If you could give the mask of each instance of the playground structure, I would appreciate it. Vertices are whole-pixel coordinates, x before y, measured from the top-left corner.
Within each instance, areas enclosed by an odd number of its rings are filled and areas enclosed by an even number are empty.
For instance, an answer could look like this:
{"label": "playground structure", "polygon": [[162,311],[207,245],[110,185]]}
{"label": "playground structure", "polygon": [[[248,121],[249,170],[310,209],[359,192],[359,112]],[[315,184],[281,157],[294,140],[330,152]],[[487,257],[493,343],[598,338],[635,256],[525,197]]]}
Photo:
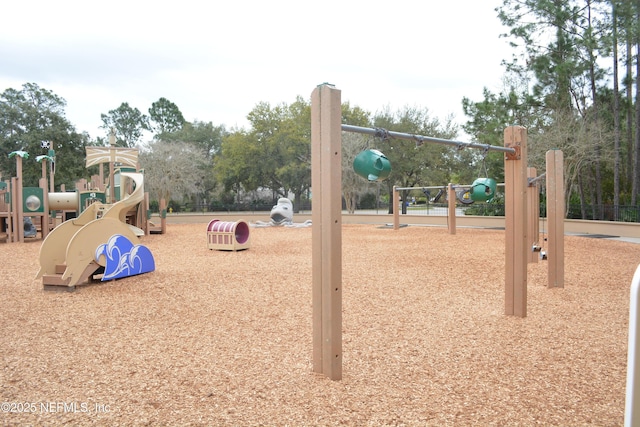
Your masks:
{"label": "playground structure", "polygon": [[229,221],[221,221],[218,219],[212,219],[207,226],[207,234],[208,250],[236,251],[249,249],[250,245],[250,230],[249,226],[245,221],[241,220],[233,222]]}
{"label": "playground structure", "polygon": [[[471,148],[504,152],[505,172],[505,314],[526,318],[527,308],[527,267],[534,244],[530,241],[528,219],[529,181],[527,165],[527,130],[520,126],[511,126],[504,130],[504,147],[462,142],[341,124],[341,92],[332,85],[322,84],[313,91],[311,96],[312,140],[312,188],[315,195],[312,211],[313,271],[313,370],[335,380],[340,380],[342,376],[342,308],[341,167],[341,131],[364,133],[387,139],[391,137],[414,140],[418,147],[426,142],[456,146],[458,149]],[[553,235],[556,241],[550,245],[549,256],[553,255],[557,264],[549,265],[549,270],[554,270],[554,286],[563,287],[563,268],[564,256],[562,252],[563,224],[560,211],[549,216],[549,237]],[[564,207],[562,187],[562,153],[558,151],[559,155],[547,153],[547,185],[548,195],[555,207]],[[455,200],[455,192],[451,184],[448,192],[451,200]],[[456,227],[450,222],[451,231]]]}
{"label": "playground structure", "polygon": [[[129,211],[144,200],[143,174],[139,173],[122,172],[120,178],[124,185],[129,178],[134,189],[130,195],[123,194],[122,200],[108,205],[97,201],[89,205],[77,218],[66,221],[51,231],[42,243],[39,255],[40,268],[35,278],[42,278],[44,289],[48,290],[55,289],[74,290],[76,285],[92,279],[107,267],[107,262],[113,258],[118,266],[110,270],[132,271],[135,264],[154,264],[151,256],[151,261],[139,262],[132,251],[142,252],[136,244],[139,237],[145,234],[143,230],[125,221]],[[113,248],[117,244],[110,240],[119,235],[121,241],[125,241],[126,249]],[[144,271],[137,268],[133,274],[152,271],[153,269]],[[106,277],[111,278],[124,277],[114,274]],[[108,256],[114,253],[121,255],[116,257]],[[123,255],[127,256],[126,261]]]}
{"label": "playground structure", "polygon": [[[47,189],[46,180],[46,175],[39,180],[39,187],[23,187],[22,180],[22,167],[23,159],[29,157],[28,153],[21,151],[15,151],[8,155],[16,158],[16,177],[12,177],[10,181],[0,183],[0,240],[7,242],[23,242],[25,237],[25,227],[27,232],[32,230],[33,225],[30,219],[32,217],[38,218],[38,224],[48,224],[48,200],[44,195]],[[50,228],[46,226],[41,229],[43,238]],[[46,167],[43,162],[43,174],[46,174]]]}
{"label": "playground structure", "polygon": [[[138,149],[115,147],[115,137],[111,134],[111,147],[87,147],[86,166],[100,165],[100,177],[93,176],[90,184],[85,180],[79,180],[74,191],[53,192],[53,167],[50,168],[50,191],[47,191],[47,174],[46,161],[54,162],[55,152],[49,149],[49,156],[40,156],[36,159],[43,162],[39,188],[27,188],[22,186],[22,158],[28,158],[28,154],[22,151],[11,153],[17,158],[16,177],[12,179],[9,194],[6,185],[1,186],[0,218],[3,222],[6,238],[11,242],[23,242],[27,223],[31,224],[30,217],[38,217],[43,241],[39,253],[40,268],[35,278],[42,278],[44,290],[59,289],[74,290],[76,285],[100,276],[103,281],[149,272],[155,270],[155,261],[147,248],[137,243],[140,237],[150,233],[151,229],[148,219],[148,195],[144,191],[144,176],[137,166]],[[56,225],[56,218],[51,212],[72,213],[72,218],[62,221],[60,225]],[[107,187],[103,178],[103,162],[110,165],[109,183]],[[166,222],[163,214],[161,232],[165,230]]]}
{"label": "playground structure", "polygon": [[294,223],[293,218],[294,210],[292,201],[284,197],[278,198],[277,204],[272,207],[269,217],[270,218],[269,222],[257,221],[251,225],[254,227],[294,227],[299,228],[311,226],[311,220],[307,220],[302,223]]}
{"label": "playground structure", "polygon": [[[137,172],[139,168],[137,160],[138,150],[133,148],[115,147],[115,137],[111,135],[111,145],[107,147],[87,147],[86,167],[99,165],[99,175],[92,176],[90,181],[83,179],[79,180],[74,191],[66,191],[64,185],[60,186],[60,192],[54,192],[54,172],[55,150],[49,149],[48,155],[37,156],[36,160],[42,163],[42,176],[37,187],[22,187],[22,166],[23,158],[29,158],[26,152],[14,152],[16,159],[16,177],[12,178],[10,183],[0,183],[0,240],[8,242],[24,242],[26,225],[31,217],[36,218],[36,224],[40,230],[42,239],[46,238],[47,234],[59,224],[71,218],[79,216],[95,202],[114,203],[132,189],[121,185],[121,173],[126,172]],[[149,201],[148,194],[144,193],[143,201],[128,210],[125,215],[125,221],[143,230],[145,234],[159,233],[164,234],[166,230],[166,201],[160,200],[160,226],[155,225],[150,220]],[[105,183],[103,167],[104,162],[109,164],[109,183]],[[22,199],[22,203],[11,202]],[[50,176],[47,180],[47,169]]]}

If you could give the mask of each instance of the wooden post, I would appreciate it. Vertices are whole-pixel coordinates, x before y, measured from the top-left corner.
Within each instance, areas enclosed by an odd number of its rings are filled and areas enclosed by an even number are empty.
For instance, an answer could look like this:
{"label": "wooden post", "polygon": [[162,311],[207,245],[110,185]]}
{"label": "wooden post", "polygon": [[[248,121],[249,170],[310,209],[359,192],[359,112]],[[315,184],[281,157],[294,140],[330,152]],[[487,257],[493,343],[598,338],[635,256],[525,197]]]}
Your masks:
{"label": "wooden post", "polygon": [[[53,193],[55,188],[55,183],[54,185],[55,179],[55,161],[51,161],[50,163],[49,161],[49,192]],[[52,146],[53,148],[53,144],[52,142]]]}
{"label": "wooden post", "polygon": [[448,200],[448,220],[447,222],[449,234],[456,234],[456,193],[453,184],[449,183],[447,188]]}
{"label": "wooden post", "polygon": [[549,150],[546,154],[546,181],[547,203],[548,233],[548,248],[547,252],[548,266],[548,287],[564,287],[564,214],[565,210],[564,193],[563,152],[559,150]]}
{"label": "wooden post", "polygon": [[161,197],[159,208],[160,212],[161,224],[161,232],[162,234],[166,234],[166,220],[167,204],[165,199]]}
{"label": "wooden post", "polygon": [[48,185],[46,177],[44,177],[39,180],[39,187],[43,189],[43,212],[41,216],[41,237],[42,239],[46,238],[49,232],[50,222],[49,223],[50,215],[49,208]]}
{"label": "wooden post", "polygon": [[313,372],[321,373],[333,380],[340,380],[342,376],[342,245],[341,234],[342,214],[341,177],[341,92],[331,85],[324,83],[312,91],[311,99],[312,214],[312,244],[313,356]]}
{"label": "wooden post", "polygon": [[100,191],[105,191],[105,187],[104,174],[104,165],[105,164],[101,163],[99,165],[99,177],[100,185],[99,187]]}
{"label": "wooden post", "polygon": [[[537,263],[539,259],[539,251],[533,248],[539,248],[539,194],[537,181],[527,185],[527,205],[529,210],[528,221],[528,263]],[[527,172],[528,180],[537,178],[537,173],[536,168],[528,167]]]}
{"label": "wooden post", "polygon": [[392,202],[393,212],[393,229],[397,231],[400,227],[399,220],[399,208],[398,204],[399,196],[399,191],[397,190],[397,186],[393,186]]}
{"label": "wooden post", "polygon": [[16,198],[14,199],[16,212],[16,219],[17,227],[15,230],[17,238],[17,241],[23,243],[24,241],[24,220],[23,197],[23,190],[22,167],[22,158],[20,155],[16,155]]}
{"label": "wooden post", "polygon": [[[42,178],[46,180],[47,176],[47,162],[46,158],[43,158],[41,163],[42,177]],[[47,190],[45,187],[45,191]]]}
{"label": "wooden post", "polygon": [[506,227],[505,238],[505,314],[526,317],[527,307],[527,200],[527,132],[525,128],[520,126],[513,126],[505,129],[504,134],[504,146],[514,148],[517,152],[513,154],[505,153],[505,223]]}
{"label": "wooden post", "polygon": [[7,207],[8,211],[6,221],[6,228],[7,238],[6,242],[10,243],[14,241],[15,237],[13,218],[14,214],[13,209],[13,205],[12,201],[14,196],[12,191],[13,185],[13,177],[9,181],[5,181],[7,184],[7,190],[8,195],[2,194],[0,197],[8,197],[9,201],[6,207]]}
{"label": "wooden post", "polygon": [[115,150],[116,142],[114,129],[112,127],[109,137],[110,146],[109,177],[109,186],[110,186],[108,203],[116,203],[115,192]]}
{"label": "wooden post", "polygon": [[11,207],[11,224],[12,232],[11,239],[8,240],[11,242],[20,242],[20,238],[19,236],[20,230],[23,230],[23,224],[18,224],[18,189],[19,181],[17,177],[13,177],[10,179],[11,185],[10,189]]}

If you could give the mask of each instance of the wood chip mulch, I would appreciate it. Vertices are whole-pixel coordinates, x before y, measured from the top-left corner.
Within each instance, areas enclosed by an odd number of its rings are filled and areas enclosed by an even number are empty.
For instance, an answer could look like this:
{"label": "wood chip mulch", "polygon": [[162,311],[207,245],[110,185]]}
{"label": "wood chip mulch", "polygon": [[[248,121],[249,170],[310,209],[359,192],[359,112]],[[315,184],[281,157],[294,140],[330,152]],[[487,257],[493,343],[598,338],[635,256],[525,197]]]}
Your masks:
{"label": "wood chip mulch", "polygon": [[311,228],[251,228],[251,249],[237,252],[207,250],[205,224],[170,224],[166,234],[145,236],[142,241],[154,255],[157,269],[149,274],[79,287],[72,293],[43,291],[41,281],[35,279],[40,241],[0,244],[1,273],[0,326],[0,425],[162,425],[379,426],[383,425],[618,426],[624,418],[630,283],[640,259],[640,244],[572,236],[565,238],[565,287],[547,289],[547,261],[528,264],[528,317],[504,316],[504,230],[460,229],[452,236],[444,228],[411,226],[396,231],[373,225],[343,225],[343,380],[332,381],[312,372]]}

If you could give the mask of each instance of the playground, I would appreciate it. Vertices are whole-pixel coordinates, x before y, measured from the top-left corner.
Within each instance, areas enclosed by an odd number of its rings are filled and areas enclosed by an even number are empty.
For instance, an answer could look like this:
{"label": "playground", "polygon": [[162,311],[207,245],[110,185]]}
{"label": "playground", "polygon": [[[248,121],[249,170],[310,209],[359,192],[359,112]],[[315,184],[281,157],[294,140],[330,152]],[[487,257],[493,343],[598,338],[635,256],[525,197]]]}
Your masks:
{"label": "playground", "polygon": [[505,230],[460,228],[452,236],[445,227],[409,226],[394,230],[381,224],[346,224],[342,226],[342,311],[343,369],[341,381],[332,381],[312,369],[312,228],[251,228],[251,249],[239,251],[208,250],[205,232],[210,217],[204,216],[201,224],[169,224],[165,235],[145,235],[141,241],[155,254],[156,271],[108,282],[78,286],[75,292],[46,292],[37,277],[39,241],[0,245],[0,257],[4,262],[0,285],[3,294],[0,312],[2,425],[517,425],[608,426],[621,425],[624,417],[630,282],[640,259],[639,244],[599,238],[565,236],[564,288],[547,288],[548,260],[528,264],[528,316],[505,316]]}

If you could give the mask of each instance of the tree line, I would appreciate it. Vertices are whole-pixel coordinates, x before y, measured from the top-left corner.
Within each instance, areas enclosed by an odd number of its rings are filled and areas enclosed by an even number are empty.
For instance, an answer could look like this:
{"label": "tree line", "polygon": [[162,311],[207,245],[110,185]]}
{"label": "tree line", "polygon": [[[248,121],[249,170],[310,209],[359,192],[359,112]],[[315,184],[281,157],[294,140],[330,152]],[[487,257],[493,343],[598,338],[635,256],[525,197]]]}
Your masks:
{"label": "tree line", "polygon": [[[637,205],[640,188],[640,49],[640,3],[618,0],[505,0],[495,11],[505,29],[503,36],[513,48],[513,57],[504,60],[503,87],[496,92],[484,88],[482,100],[461,99],[466,122],[459,127],[450,116],[443,119],[432,117],[427,107],[384,107],[374,113],[346,102],[342,107],[343,123],[457,140],[462,131],[482,144],[502,145],[503,128],[516,124],[528,128],[530,165],[544,171],[544,154],[550,149],[561,149],[565,152],[566,205],[580,205],[582,217],[604,219],[604,205]],[[7,154],[21,148],[35,155],[41,152],[41,140],[53,141],[56,149],[56,183],[72,187],[76,180],[96,172],[84,169],[84,146],[106,144],[108,132],[114,131],[117,145],[140,148],[140,162],[145,171],[145,185],[154,201],[163,198],[193,209],[210,209],[232,204],[273,203],[279,197],[293,197],[296,208],[310,199],[310,100],[299,96],[290,103],[259,102],[247,115],[249,128],[229,129],[211,122],[186,121],[177,105],[164,97],[153,103],[144,113],[125,102],[101,116],[106,136],[93,139],[86,133],[78,133],[64,115],[65,99],[31,82],[18,89],[6,89],[0,96],[0,171],[4,180],[15,173],[15,166]],[[485,153],[430,144],[416,148],[412,141],[378,139],[361,135],[343,133],[343,196],[350,212],[367,193],[388,201],[394,184],[403,187],[445,185],[449,182],[467,184],[484,175],[503,181],[503,156],[498,153]],[[392,162],[392,173],[384,183],[369,183],[354,174],[351,166],[354,156],[367,147],[381,150]],[[41,166],[24,162],[25,185],[36,185]]]}

